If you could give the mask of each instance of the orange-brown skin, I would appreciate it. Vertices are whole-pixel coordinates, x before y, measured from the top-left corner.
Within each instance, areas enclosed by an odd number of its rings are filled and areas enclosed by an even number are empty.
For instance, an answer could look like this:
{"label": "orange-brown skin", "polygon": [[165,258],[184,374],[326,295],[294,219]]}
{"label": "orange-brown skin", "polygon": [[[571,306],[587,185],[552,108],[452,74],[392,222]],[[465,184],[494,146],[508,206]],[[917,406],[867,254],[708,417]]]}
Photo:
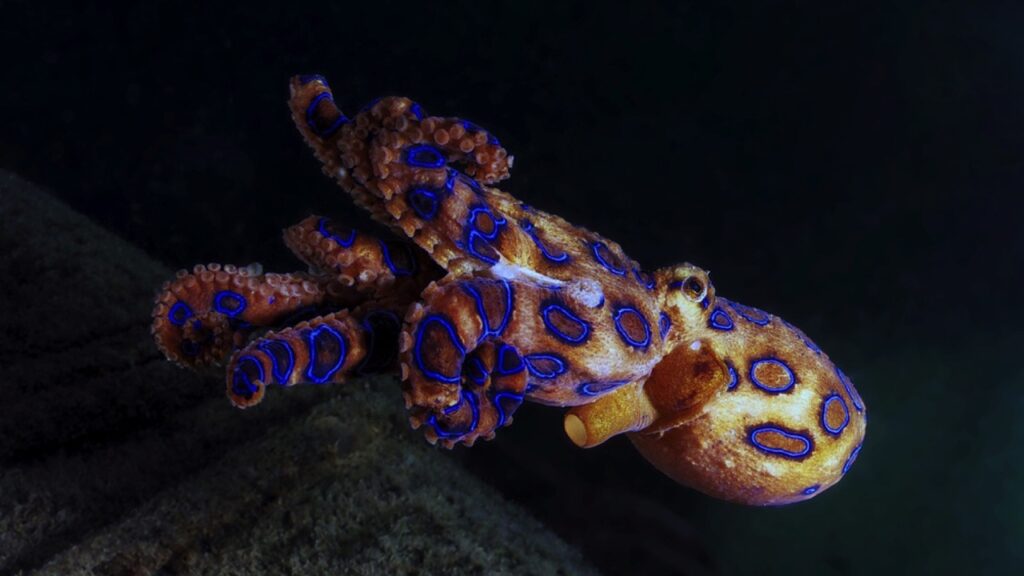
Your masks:
{"label": "orange-brown skin", "polygon": [[[864,436],[865,408],[849,380],[803,334],[777,317],[718,298],[705,272],[689,263],[647,274],[612,241],[526,205],[492,186],[508,176],[513,160],[490,133],[461,119],[428,116],[408,98],[381,98],[349,119],[341,113],[324,78],[294,77],[290,104],[296,124],[329,175],[378,221],[416,246],[349,231],[315,216],[285,231],[285,242],[311,269],[307,275],[261,275],[258,270],[197,270],[164,287],[154,311],[154,335],[167,356],[192,366],[213,363],[229,355],[228,396],[240,408],[260,402],[269,384],[334,383],[363,372],[399,370],[412,426],[423,428],[428,439],[448,447],[492,438],[525,399],[568,408],[564,430],[577,445],[588,447],[625,432],[645,457],[673,479],[717,497],[752,504],[780,504],[808,498],[836,482],[856,456]],[[196,334],[208,334],[196,351]]]}

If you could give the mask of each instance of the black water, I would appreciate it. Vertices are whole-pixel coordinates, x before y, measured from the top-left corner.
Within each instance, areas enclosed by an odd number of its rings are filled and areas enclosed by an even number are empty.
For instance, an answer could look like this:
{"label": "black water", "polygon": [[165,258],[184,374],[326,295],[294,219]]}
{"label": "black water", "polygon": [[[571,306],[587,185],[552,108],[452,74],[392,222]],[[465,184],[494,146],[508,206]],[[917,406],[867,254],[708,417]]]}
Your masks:
{"label": "black water", "polygon": [[469,466],[585,550],[598,566],[615,573],[646,565],[663,570],[678,555],[713,573],[1007,572],[1024,561],[1024,501],[1021,497],[1024,375],[1019,367],[1024,213],[1024,7],[942,2],[800,6],[784,2],[685,4],[661,8],[587,3],[317,3],[304,6],[185,9],[173,4],[125,9],[82,2],[69,9],[2,2],[0,24],[4,84],[0,94],[0,165],[48,187],[74,207],[175,268],[208,261],[263,264],[281,271],[297,267],[279,241],[279,230],[311,212],[344,215],[354,209],[327,179],[293,129],[285,104],[289,75],[316,71],[330,78],[341,106],[351,112],[378,94],[407,94],[435,114],[467,117],[495,132],[517,160],[506,189],[529,203],[612,237],[649,269],[686,259],[711,270],[719,292],[784,316],[804,329],[854,378],[872,413],[867,442],[858,464],[838,487],[805,504],[779,509],[749,509],[714,502],[664,481],[621,441],[586,453],[568,447],[552,410],[527,409],[497,443],[463,454]]}

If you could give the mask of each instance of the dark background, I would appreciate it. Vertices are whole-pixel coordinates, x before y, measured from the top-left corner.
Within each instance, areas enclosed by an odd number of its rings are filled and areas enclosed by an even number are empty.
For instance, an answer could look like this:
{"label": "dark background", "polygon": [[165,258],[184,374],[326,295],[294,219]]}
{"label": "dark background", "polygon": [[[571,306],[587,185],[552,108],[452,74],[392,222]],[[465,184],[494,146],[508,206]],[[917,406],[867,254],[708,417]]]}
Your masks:
{"label": "dark background", "polygon": [[558,411],[527,407],[497,441],[455,455],[582,549],[595,564],[610,572],[808,573],[813,574],[1003,572],[1024,562],[1024,448],[1024,371],[1020,368],[1024,198],[1024,8],[1012,3],[982,7],[969,2],[681,4],[652,7],[584,2],[467,3],[339,2],[195,9],[152,3],[135,9],[80,2],[73,9],[0,2],[3,88],[0,92],[0,165],[46,186],[76,208],[175,268],[207,261],[298,268],[279,241],[279,230],[312,212],[346,216],[355,210],[326,177],[293,128],[285,104],[289,75],[316,71],[327,76],[343,109],[350,112],[379,94],[410,95],[432,114],[467,117],[497,134],[516,159],[512,179],[502,186],[528,203],[603,233],[650,269],[686,259],[711,270],[719,293],[783,316],[804,329],[853,377],[872,414],[866,446],[847,479],[808,503],[777,509],[754,509],[719,503],[674,485],[645,464],[622,439],[583,453],[563,438]]}

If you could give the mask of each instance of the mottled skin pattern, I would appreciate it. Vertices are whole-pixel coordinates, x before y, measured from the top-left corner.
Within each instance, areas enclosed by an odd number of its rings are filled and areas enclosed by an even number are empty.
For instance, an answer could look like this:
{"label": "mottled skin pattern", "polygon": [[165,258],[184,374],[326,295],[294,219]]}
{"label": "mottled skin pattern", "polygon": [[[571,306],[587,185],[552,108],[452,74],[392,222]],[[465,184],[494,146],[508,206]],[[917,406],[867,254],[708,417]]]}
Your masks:
{"label": "mottled skin pattern", "polygon": [[234,405],[245,408],[261,401],[269,385],[334,384],[361,373],[399,371],[412,426],[423,429],[429,441],[449,447],[492,438],[525,400],[568,408],[564,430],[575,444],[588,448],[624,432],[647,459],[675,480],[722,499],[752,504],[780,504],[806,499],[832,485],[848,470],[863,443],[866,411],[851,382],[804,334],[778,317],[717,297],[705,271],[688,263],[646,274],[615,242],[521,203],[492,185],[507,177],[513,161],[494,136],[469,121],[429,116],[412,100],[394,97],[374,101],[350,119],[341,113],[324,78],[309,75],[292,79],[290,105],[295,123],[330,176],[379,222],[404,240],[377,238],[314,215],[284,232],[286,244],[310,268],[307,273],[263,274],[259,267],[198,266],[164,285],[154,310],[153,332],[160,349],[171,359],[194,368],[228,361],[227,394]]}

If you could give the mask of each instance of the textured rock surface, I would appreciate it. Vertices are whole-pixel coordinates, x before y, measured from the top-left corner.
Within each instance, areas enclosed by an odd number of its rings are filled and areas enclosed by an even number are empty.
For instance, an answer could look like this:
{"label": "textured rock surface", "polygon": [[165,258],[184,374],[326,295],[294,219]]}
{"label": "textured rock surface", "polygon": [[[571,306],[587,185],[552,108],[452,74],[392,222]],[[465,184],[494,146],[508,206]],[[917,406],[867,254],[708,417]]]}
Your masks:
{"label": "textured rock surface", "polygon": [[172,367],[159,356],[147,334],[151,293],[171,272],[12,174],[0,171],[0,365],[2,369],[0,415],[0,573],[87,574],[419,573],[474,574],[513,573],[568,574],[592,572],[578,552],[406,428],[397,382],[383,377],[334,388],[291,390],[246,413],[231,409],[224,399],[219,375],[199,376]]}

